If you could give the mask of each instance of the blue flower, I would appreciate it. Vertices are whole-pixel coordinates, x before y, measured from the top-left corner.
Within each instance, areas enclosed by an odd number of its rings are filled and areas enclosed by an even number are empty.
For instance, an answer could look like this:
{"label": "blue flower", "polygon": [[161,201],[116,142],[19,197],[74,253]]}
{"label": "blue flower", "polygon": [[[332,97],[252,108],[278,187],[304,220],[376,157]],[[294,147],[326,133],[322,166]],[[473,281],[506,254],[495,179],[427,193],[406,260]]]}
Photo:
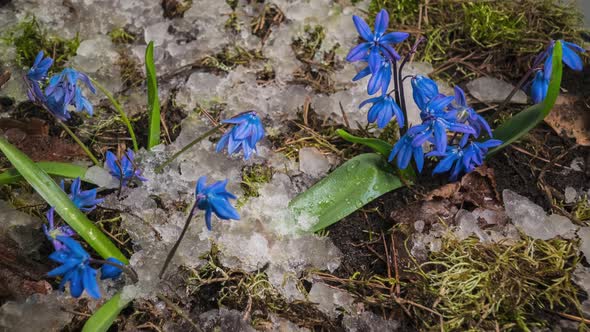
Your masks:
{"label": "blue flower", "polygon": [[[531,96],[535,104],[541,103],[545,99],[551,78],[553,59],[553,49],[556,41],[552,41],[549,47],[544,52],[539,55],[540,58],[546,57],[543,68],[543,71],[537,71],[531,85]],[[583,62],[578,53],[584,53],[587,51],[577,44],[560,40],[563,46],[562,59],[563,63],[571,69],[577,71],[583,71]]]}
{"label": "blue flower", "polygon": [[206,176],[201,176],[197,182],[196,189],[196,203],[198,208],[205,211],[205,219],[208,230],[211,230],[211,221],[212,211],[219,218],[223,220],[227,220],[231,219],[239,221],[240,217],[236,209],[230,204],[229,199],[236,199],[236,197],[225,189],[226,186],[229,180],[222,181],[218,181],[210,185],[205,184],[207,180]]}
{"label": "blue flower", "polygon": [[391,80],[392,74],[392,70],[390,61],[382,61],[381,65],[377,71],[373,73],[369,80],[368,87],[368,95],[373,95],[381,88],[382,94],[386,94]]}
{"label": "blue flower", "polygon": [[61,250],[66,247],[59,241],[57,239],[58,236],[66,237],[70,237],[75,235],[76,233],[67,225],[56,227],[54,221],[54,209],[53,207],[48,210],[46,217],[48,221],[48,225],[44,224],[43,226],[43,230],[48,239],[51,241],[56,251],[57,250]]}
{"label": "blue flower", "polygon": [[[70,189],[70,193],[68,196],[72,201],[81,211],[85,212],[89,212],[96,208],[96,205],[102,203],[105,199],[96,199],[97,189],[94,189],[82,191],[81,188],[81,181],[79,177],[72,182]],[[64,181],[62,180],[60,186],[65,191]]]}
{"label": "blue flower", "polygon": [[[482,131],[486,131],[489,137],[493,136],[491,128],[486,120],[480,115],[471,107],[467,104],[465,94],[463,90],[460,87],[456,86],[454,87],[455,95],[455,101],[456,107],[459,112],[457,118],[466,122],[475,130],[475,134],[473,135],[475,138],[479,137]],[[466,142],[470,135],[465,133],[462,138],[463,141]]]}
{"label": "blue flower", "polygon": [[415,147],[412,143],[413,137],[406,133],[397,141],[392,150],[388,159],[390,163],[397,155],[396,164],[399,169],[406,169],[408,166],[413,156],[413,158],[417,167],[418,171],[421,172],[423,167],[424,161],[424,153],[421,145]]}
{"label": "blue flower", "polygon": [[111,175],[115,177],[120,180],[122,185],[126,186],[128,182],[134,179],[137,179],[141,181],[147,181],[147,179],[141,176],[141,170],[137,169],[134,162],[134,154],[131,149],[127,149],[120,161],[111,151],[107,151],[105,165],[108,169]]}
{"label": "blue flower", "polygon": [[404,126],[405,120],[404,116],[402,111],[392,97],[386,94],[379,97],[371,98],[362,102],[359,106],[359,109],[369,103],[373,104],[369,110],[368,115],[368,120],[370,124],[376,121],[379,128],[384,128],[391,120],[393,116],[396,116],[399,127],[401,128]]}
{"label": "blue flower", "polygon": [[549,87],[550,80],[545,77],[544,71],[539,70],[536,73],[531,85],[531,89],[530,93],[534,103],[537,104],[543,102],[546,97]]}
{"label": "blue flower", "polygon": [[49,57],[44,57],[44,52],[40,51],[35,58],[33,66],[30,68],[26,75],[26,78],[31,81],[35,81],[38,82],[46,79],[48,71],[53,63],[53,59]]}
{"label": "blue flower", "polygon": [[352,49],[347,56],[346,60],[352,62],[364,60],[369,53],[368,62],[373,73],[377,71],[383,59],[382,54],[389,60],[396,61],[400,59],[399,55],[391,45],[399,43],[408,38],[409,34],[401,32],[393,32],[385,34],[389,24],[389,16],[386,10],[383,9],[376,15],[374,31],[373,33],[367,23],[361,18],[357,16],[353,16],[353,21],[359,34],[365,41]]}
{"label": "blue flower", "polygon": [[[121,269],[112,265],[107,264],[103,264],[101,268],[101,274],[100,278],[101,280],[108,279],[115,279],[119,277],[121,275],[122,271]],[[121,265],[124,265],[124,263],[113,257],[109,257],[107,261]]]}
{"label": "blue flower", "polygon": [[60,266],[48,272],[47,275],[51,277],[62,276],[62,280],[60,284],[60,289],[63,290],[66,283],[70,282],[70,292],[72,296],[77,298],[82,294],[84,290],[92,297],[96,299],[100,298],[100,290],[96,279],[97,271],[90,266],[90,256],[79,243],[69,237],[57,236],[57,240],[63,244],[63,248],[52,253],[49,257],[52,260],[61,264]]}
{"label": "blue flower", "polygon": [[260,119],[255,111],[249,111],[235,117],[222,121],[222,123],[233,124],[232,128],[223,135],[217,144],[216,151],[219,152],[223,150],[226,145],[229,154],[237,153],[242,149],[244,153],[244,159],[248,160],[253,152],[256,152],[256,144],[264,137],[265,133],[264,128]]}
{"label": "blue flower", "polygon": [[[77,112],[86,111],[89,115],[93,115],[93,106],[84,95],[78,82],[81,81],[92,93],[96,93],[96,89],[92,84],[88,76],[71,68],[65,68],[62,72],[51,77],[49,83],[44,92],[47,99],[51,101],[52,105],[47,105],[49,110],[62,120],[66,120],[70,118],[70,114],[66,111],[68,105],[74,106]],[[61,105],[61,107],[56,106]]]}
{"label": "blue flower", "polygon": [[443,157],[433,171],[433,174],[442,173],[451,170],[450,180],[455,182],[460,174],[472,172],[477,167],[482,165],[485,157],[489,149],[501,145],[502,141],[495,139],[491,139],[481,143],[473,142],[466,146],[462,145],[447,146],[445,153],[441,153],[437,151],[430,152],[426,156],[436,156]]}
{"label": "blue flower", "polygon": [[421,113],[425,111],[428,104],[432,99],[440,95],[436,82],[429,78],[425,77],[421,75],[416,75],[418,76],[413,77],[411,81],[413,92],[413,98],[415,102],[418,107],[422,112]]}
{"label": "blue flower", "polygon": [[445,111],[445,108],[454,100],[454,96],[437,96],[430,101],[423,112],[423,123],[419,125],[412,127],[408,130],[408,134],[414,137],[412,144],[415,146],[420,146],[428,140],[432,139],[436,150],[441,153],[446,151],[447,143],[447,138],[446,131],[458,132],[466,134],[475,134],[475,130],[471,126],[464,124],[458,122],[457,115],[457,110]]}

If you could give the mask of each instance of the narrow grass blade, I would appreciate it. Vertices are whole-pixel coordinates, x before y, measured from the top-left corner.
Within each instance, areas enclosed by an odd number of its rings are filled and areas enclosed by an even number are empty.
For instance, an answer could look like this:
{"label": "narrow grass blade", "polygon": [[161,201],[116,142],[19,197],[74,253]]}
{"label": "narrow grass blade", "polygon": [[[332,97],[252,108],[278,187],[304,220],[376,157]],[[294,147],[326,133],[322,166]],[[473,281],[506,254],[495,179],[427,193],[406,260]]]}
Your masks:
{"label": "narrow grass blade", "polygon": [[[80,177],[83,181],[90,182],[84,179],[86,173],[88,169],[85,167],[67,163],[53,162],[37,162],[36,166],[50,175],[69,178],[75,178]],[[22,180],[23,178],[20,174],[17,169],[13,168],[0,174],[0,184],[8,184],[15,183]]]}
{"label": "narrow grass blade", "polygon": [[341,129],[335,130],[338,135],[347,141],[352,143],[356,143],[364,145],[372,149],[376,152],[382,155],[387,158],[392,149],[392,145],[382,140],[375,138],[366,138],[355,136]]}
{"label": "narrow grass blade", "polygon": [[297,216],[304,216],[308,219],[316,219],[310,230],[315,232],[325,228],[337,222],[378,197],[403,185],[399,178],[395,174],[395,170],[381,155],[374,153],[369,153],[357,156],[347,161],[319,182],[295,198],[290,202],[289,207]]}
{"label": "narrow grass blade", "polygon": [[39,167],[29,158],[23,153],[3,138],[0,138],[0,150],[7,158],[23,177],[50,206],[54,207],[56,212],[62,217],[64,221],[78,233],[97,253],[105,259],[112,257],[116,258],[127,264],[127,259],[109,239],[106,235],[101,232],[74,204],[48,174]]}
{"label": "narrow grass blade", "polygon": [[160,124],[161,120],[160,109],[160,104],[158,94],[157,77],[153,58],[154,46],[153,42],[150,42],[146,50],[145,59],[145,63],[147,80],[148,100],[149,122],[148,145],[148,150],[160,143]]}
{"label": "narrow grass blade", "polygon": [[95,80],[91,79],[93,84],[107,97],[113,106],[117,111],[123,122],[126,126],[128,130],[134,149],[134,151],[138,151],[139,147],[137,141],[133,128],[129,119],[124,111],[121,106],[111,93],[103,86]]}
{"label": "narrow grass blade", "polygon": [[551,111],[556,101],[559,94],[562,76],[562,45],[560,41],[556,41],[553,51],[553,61],[551,79],[546,98],[542,103],[534,105],[526,109],[515,115],[493,131],[494,138],[502,140],[503,144],[491,150],[489,154],[495,153],[519,139],[540,123]]}
{"label": "narrow grass blade", "polygon": [[126,301],[121,299],[121,293],[117,293],[112,297],[105,303],[88,319],[83,327],[82,332],[106,332],[110,327],[119,314],[131,301]]}

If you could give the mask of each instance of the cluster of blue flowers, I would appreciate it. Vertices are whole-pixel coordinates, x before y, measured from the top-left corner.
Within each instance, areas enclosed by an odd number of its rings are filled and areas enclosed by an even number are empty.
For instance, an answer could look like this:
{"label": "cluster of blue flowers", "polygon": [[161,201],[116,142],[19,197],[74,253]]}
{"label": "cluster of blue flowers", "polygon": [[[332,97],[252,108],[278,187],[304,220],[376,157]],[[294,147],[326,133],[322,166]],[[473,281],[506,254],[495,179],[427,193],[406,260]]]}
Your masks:
{"label": "cluster of blue flowers", "polygon": [[80,81],[93,93],[97,93],[95,89],[87,75],[71,68],[67,68],[48,79],[48,72],[54,61],[49,57],[44,57],[43,50],[37,54],[33,65],[26,74],[25,80],[28,86],[27,94],[30,100],[42,106],[60,120],[64,121],[70,119],[69,106],[72,106],[77,112],[85,111],[91,116],[93,112],[93,106],[85,96]]}
{"label": "cluster of blue flowers", "polygon": [[[488,150],[501,144],[500,140],[490,139],[482,143],[475,142],[484,134],[492,138],[492,131],[486,120],[467,104],[464,92],[460,87],[455,87],[455,96],[446,96],[440,93],[436,82],[424,76],[414,76],[412,80],[413,98],[420,111],[421,123],[402,132],[402,136],[394,146],[389,157],[389,161],[396,160],[397,166],[401,169],[407,168],[413,158],[417,168],[421,172],[423,168],[425,156],[442,158],[433,173],[451,172],[451,179],[455,180],[460,175],[471,171],[482,164]],[[400,32],[386,33],[390,17],[384,9],[377,14],[373,33],[363,18],[353,15],[353,21],[360,36],[364,41],[349,52],[347,60],[351,62],[360,61],[368,62],[368,66],[359,72],[352,80],[356,81],[371,74],[366,90],[371,95],[380,91],[380,96],[367,99],[358,108],[371,104],[368,114],[369,123],[376,122],[379,128],[384,128],[395,117],[401,131],[405,126],[405,107],[403,98],[401,70],[407,58],[403,60],[398,71],[398,62],[401,58],[392,46],[407,39],[409,34]],[[433,150],[426,154],[423,148],[426,143],[431,143]],[[387,92],[393,78],[394,89]],[[449,133],[454,134],[449,142]]]}
{"label": "cluster of blue flowers", "polygon": [[133,150],[127,149],[119,159],[113,152],[107,150],[106,156],[105,167],[109,170],[110,174],[116,178],[120,181],[122,186],[127,186],[132,180],[136,179],[143,182],[147,181],[147,179],[141,175],[142,171],[137,167],[134,161],[135,156]]}
{"label": "cluster of blue flowers", "polygon": [[[536,63],[544,62],[543,68],[536,69],[536,74],[531,84],[530,93],[535,104],[543,102],[547,94],[551,77],[553,60],[553,49],[556,41],[551,41],[549,47],[537,57]],[[564,64],[574,71],[583,71],[583,63],[578,53],[584,53],[587,51],[579,45],[561,40],[563,47],[562,52],[562,60]]]}

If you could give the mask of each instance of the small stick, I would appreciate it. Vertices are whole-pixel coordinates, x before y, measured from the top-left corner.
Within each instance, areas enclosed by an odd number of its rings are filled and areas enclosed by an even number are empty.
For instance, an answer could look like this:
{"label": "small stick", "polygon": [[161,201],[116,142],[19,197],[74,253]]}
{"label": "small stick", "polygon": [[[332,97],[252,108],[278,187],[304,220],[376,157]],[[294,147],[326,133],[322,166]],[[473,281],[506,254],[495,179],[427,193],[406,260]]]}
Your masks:
{"label": "small stick", "polygon": [[[174,256],[181,242],[187,231],[190,224],[190,222],[197,208],[197,205],[198,201],[195,201],[195,202],[185,222],[185,224],[178,239],[169,253],[161,270],[159,274],[159,278],[161,279],[168,266],[170,262]],[[214,128],[215,130],[218,128]]]}

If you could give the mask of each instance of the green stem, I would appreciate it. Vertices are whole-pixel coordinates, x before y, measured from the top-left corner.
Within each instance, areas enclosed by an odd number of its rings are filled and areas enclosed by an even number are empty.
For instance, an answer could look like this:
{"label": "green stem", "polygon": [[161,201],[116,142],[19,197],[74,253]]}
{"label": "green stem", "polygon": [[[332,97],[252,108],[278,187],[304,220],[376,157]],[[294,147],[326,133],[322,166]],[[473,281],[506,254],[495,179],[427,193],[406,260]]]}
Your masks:
{"label": "green stem", "polygon": [[98,160],[92,153],[88,147],[83,143],[67,125],[60,120],[56,118],[57,121],[60,125],[74,140],[84,151],[88,156],[94,163],[95,165],[100,166],[100,162]]}
{"label": "green stem", "polygon": [[194,140],[185,146],[162,164],[156,168],[155,167],[155,172],[160,173],[163,169],[166,166],[176,159],[177,157],[189,149],[197,143],[201,141],[205,138],[209,136],[219,129],[225,125],[223,124],[219,124]]}
{"label": "green stem", "polygon": [[139,147],[137,141],[133,128],[130,121],[118,102],[108,90],[94,79],[91,79],[92,83],[109,99],[115,109],[118,111],[121,118],[125,125],[126,125],[134,147],[134,151],[138,151]]}

